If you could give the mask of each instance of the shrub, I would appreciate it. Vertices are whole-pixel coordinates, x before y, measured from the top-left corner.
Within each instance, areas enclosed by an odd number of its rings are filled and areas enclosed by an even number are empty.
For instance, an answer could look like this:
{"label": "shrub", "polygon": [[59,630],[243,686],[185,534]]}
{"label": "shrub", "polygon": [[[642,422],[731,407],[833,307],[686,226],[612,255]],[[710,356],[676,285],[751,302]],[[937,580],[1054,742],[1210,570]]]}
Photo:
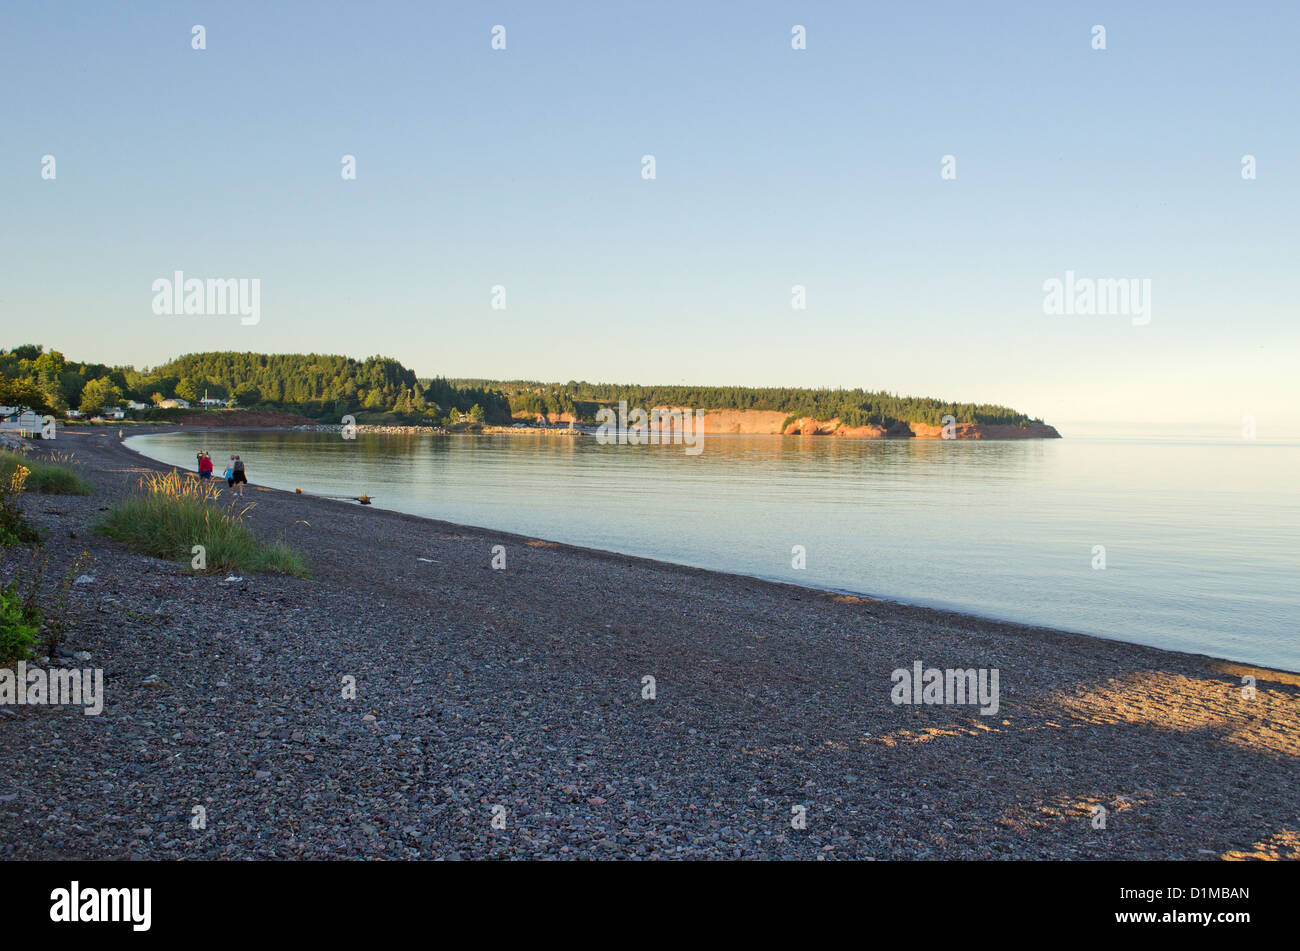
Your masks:
{"label": "shrub", "polygon": [[18,507],[18,501],[23,493],[30,470],[19,463],[10,473],[7,478],[0,478],[0,549],[19,543],[33,543],[39,540],[39,532],[24,519]]}
{"label": "shrub", "polygon": [[203,546],[207,571],[255,571],[283,573],[301,577],[309,576],[309,567],[301,555],[279,542],[267,544],[257,539],[242,518],[253,506],[252,502],[238,512],[221,511],[218,503],[223,491],[213,483],[185,477],[175,470],[166,474],[147,476],[140,481],[140,493],[115,505],[95,528],[97,532],[120,542],[137,552],[190,562],[194,546]]}
{"label": "shrub", "polygon": [[26,468],[30,474],[26,477],[25,490],[45,494],[80,495],[89,495],[92,490],[91,486],[75,472],[65,466],[35,461],[10,452],[0,452],[0,480],[7,482],[19,468]]}
{"label": "shrub", "polygon": [[15,580],[0,591],[0,664],[27,659],[36,640],[39,625],[30,620],[24,610],[23,600]]}

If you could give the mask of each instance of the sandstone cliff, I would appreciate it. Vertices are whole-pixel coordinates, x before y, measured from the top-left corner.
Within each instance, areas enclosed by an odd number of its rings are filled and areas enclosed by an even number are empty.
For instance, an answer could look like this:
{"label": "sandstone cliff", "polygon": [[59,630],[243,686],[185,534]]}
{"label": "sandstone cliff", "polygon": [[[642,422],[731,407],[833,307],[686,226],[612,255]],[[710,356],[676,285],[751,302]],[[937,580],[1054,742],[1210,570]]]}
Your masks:
{"label": "sandstone cliff", "polygon": [[[788,413],[777,411],[749,410],[705,410],[701,421],[702,433],[710,434],[817,436],[858,439],[910,438],[925,439],[941,439],[943,427],[917,423],[897,423],[887,428],[877,425],[848,427],[838,419],[820,420],[804,416],[785,425]],[[1013,425],[957,423],[954,438],[965,440],[999,440],[1045,438],[1061,438],[1053,426],[1032,423],[1024,428]],[[548,417],[538,414],[538,421],[552,424],[576,424],[574,417],[567,413],[553,413]],[[673,409],[685,412],[682,407],[655,407],[663,412]]]}
{"label": "sandstone cliff", "polygon": [[[830,436],[838,438],[876,439],[891,438],[943,439],[943,426],[920,423],[898,423],[887,429],[877,425],[848,427],[836,419],[822,421],[804,417],[792,422],[784,430],[785,435],[816,436]],[[1061,438],[1059,432],[1051,425],[1032,423],[1024,427],[1005,424],[956,423],[953,429],[953,438],[963,440],[1002,440],[1048,438]]]}

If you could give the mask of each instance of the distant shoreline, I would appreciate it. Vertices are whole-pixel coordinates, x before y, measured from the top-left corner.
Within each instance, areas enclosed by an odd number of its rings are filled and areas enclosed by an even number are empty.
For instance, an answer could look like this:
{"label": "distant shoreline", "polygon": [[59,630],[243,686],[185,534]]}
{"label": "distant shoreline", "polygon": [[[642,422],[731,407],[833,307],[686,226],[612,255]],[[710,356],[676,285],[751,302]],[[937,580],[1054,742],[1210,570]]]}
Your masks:
{"label": "distant shoreline", "polygon": [[[1062,438],[1054,427],[1039,425],[1028,427],[960,423],[947,428],[916,423],[908,424],[907,432],[876,427],[845,427],[837,421],[797,420],[784,429],[759,425],[751,427],[736,423],[723,427],[708,427],[709,417],[706,413],[702,436],[740,435],[791,438],[822,438],[873,441],[941,440],[946,441],[1009,441]],[[461,424],[450,426],[436,425],[354,424],[349,427],[343,424],[312,422],[263,424],[242,422],[214,415],[201,421],[189,420],[189,430],[251,430],[337,433],[349,428],[357,434],[402,435],[536,435],[580,436],[597,434],[599,426],[585,423],[530,425]],[[126,422],[131,429],[144,426],[186,430],[186,421],[155,421]],[[107,427],[122,426],[121,421],[93,424]],[[72,426],[74,431],[88,425],[83,423]],[[666,438],[672,432],[664,429]]]}
{"label": "distant shoreline", "polygon": [[[756,574],[740,573],[663,560],[611,549],[583,549],[601,552],[612,557],[634,558],[660,564],[675,565],[690,570],[714,573],[766,583],[790,586],[828,597],[841,597],[897,606],[903,608],[952,614],[990,623],[1056,631],[1069,635],[1145,648],[1149,646],[1136,641],[1015,620],[992,613],[980,613],[954,606],[920,600],[907,600],[862,590],[820,585],[812,585]],[[337,432],[339,427],[301,427],[231,427],[222,431],[230,432]],[[1166,647],[1149,647],[1153,649],[1237,666],[1259,666],[1252,662]],[[158,426],[151,431],[126,435],[152,435],[193,434],[197,428]],[[177,467],[125,445],[126,450],[165,471]],[[469,531],[501,534],[505,533],[487,526],[464,523],[447,523]],[[527,430],[504,429],[501,433],[477,433],[451,432],[446,435],[529,435]],[[535,430],[536,435],[575,435],[575,430]],[[1282,667],[1264,667],[1295,677],[1300,685],[1300,671]],[[296,495],[290,490],[256,485],[258,491]],[[367,431],[358,426],[358,435],[404,435],[408,433]],[[429,516],[401,512],[402,516],[436,522],[443,521]],[[328,498],[316,494],[304,486],[300,498]],[[375,509],[397,513],[396,509],[385,508],[381,498]],[[566,543],[547,540],[546,544],[573,547]],[[419,428],[412,427],[412,434],[419,434]],[[896,439],[889,442],[900,443],[906,440]]]}

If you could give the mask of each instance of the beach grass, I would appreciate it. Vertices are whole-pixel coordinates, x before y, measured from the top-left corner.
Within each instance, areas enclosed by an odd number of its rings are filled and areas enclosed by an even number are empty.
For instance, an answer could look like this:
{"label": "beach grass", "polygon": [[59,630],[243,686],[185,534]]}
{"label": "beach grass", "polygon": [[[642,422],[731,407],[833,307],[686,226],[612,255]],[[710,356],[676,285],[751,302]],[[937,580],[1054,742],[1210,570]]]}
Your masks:
{"label": "beach grass", "polygon": [[202,546],[203,565],[194,570],[212,572],[244,571],[280,573],[300,577],[310,577],[310,568],[304,556],[280,542],[266,543],[256,537],[243,518],[255,505],[252,502],[238,509],[225,509],[220,488],[212,483],[186,477],[174,470],[168,473],[148,475],[140,480],[139,492],[115,504],[96,526],[96,532],[120,542],[136,552],[183,561],[195,567],[195,546]]}
{"label": "beach grass", "polygon": [[0,451],[0,480],[8,481],[20,466],[28,470],[29,474],[25,482],[25,491],[46,494],[71,495],[89,495],[93,491],[90,484],[70,468],[64,465],[37,461],[10,451]]}

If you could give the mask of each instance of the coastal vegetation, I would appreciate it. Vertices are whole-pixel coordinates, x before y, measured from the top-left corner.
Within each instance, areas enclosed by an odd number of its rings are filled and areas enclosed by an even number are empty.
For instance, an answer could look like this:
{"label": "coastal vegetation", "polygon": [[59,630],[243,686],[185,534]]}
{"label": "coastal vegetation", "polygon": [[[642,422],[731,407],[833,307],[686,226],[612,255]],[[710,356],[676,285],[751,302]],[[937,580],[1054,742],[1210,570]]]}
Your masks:
{"label": "coastal vegetation", "polygon": [[[309,576],[310,568],[302,555],[280,542],[266,543],[256,537],[243,518],[253,506],[252,502],[239,510],[222,510],[220,488],[173,471],[147,475],[140,480],[139,491],[116,503],[96,526],[96,532],[122,543],[135,552],[184,561],[199,571],[248,571],[281,573],[301,577]],[[203,551],[200,559],[195,548]]]}
{"label": "coastal vegetation", "polygon": [[[345,414],[364,424],[455,424],[465,420],[501,425],[518,418],[567,416],[579,422],[594,423],[599,409],[626,401],[629,406],[650,407],[667,405],[709,410],[756,410],[782,412],[789,418],[838,419],[846,426],[895,426],[911,422],[939,426],[947,415],[962,423],[1027,427],[1042,422],[1007,406],[901,395],[863,389],[772,387],[643,385],[573,381],[561,383],[420,377],[393,358],[378,356],[358,360],[340,355],[215,352],[188,354],[151,369],[77,362],[35,344],[0,352],[0,405],[4,405],[5,387],[13,390],[11,404],[48,407],[50,412],[76,408],[86,415],[129,401],[151,407],[173,400],[230,400],[240,408],[294,413],[321,422],[337,423]],[[167,410],[143,409],[132,414],[145,420],[166,415]]]}
{"label": "coastal vegetation", "polygon": [[[361,422],[455,422],[466,416],[501,425],[510,421],[510,404],[502,393],[489,387],[457,387],[440,378],[422,380],[396,360],[378,355],[362,360],[337,355],[213,352],[184,355],[159,366],[143,369],[69,360],[58,351],[32,344],[0,351],[0,405],[25,406],[39,413],[62,413],[72,408],[87,416],[130,402],[152,407],[178,399],[194,405],[203,399],[230,401],[239,408],[289,412],[324,422],[338,422],[343,415],[353,415]],[[145,420],[166,416],[171,407],[134,411],[131,416]]]}
{"label": "coastal vegetation", "polygon": [[[17,580],[13,579],[0,590],[0,665],[28,657],[41,629],[41,616],[38,606],[38,581],[29,585],[26,595],[20,590]],[[40,534],[22,515],[18,503],[25,491],[31,471],[20,458],[0,479],[0,551],[21,544],[34,544],[40,542]]]}
{"label": "coastal vegetation", "polygon": [[[777,411],[787,413],[787,421],[802,417],[826,420],[837,418],[847,426],[877,425],[887,427],[899,423],[941,424],[945,415],[952,415],[958,423],[1002,424],[1022,426],[1042,422],[1006,406],[955,402],[856,389],[819,389],[776,387],[648,386],[571,381],[564,384],[547,384],[534,381],[508,381],[490,383],[506,395],[515,416],[571,414],[580,422],[594,422],[597,409],[624,401],[631,407],[678,406],[700,409]],[[456,386],[487,385],[487,381],[451,380]]]}
{"label": "coastal vegetation", "polygon": [[9,482],[20,467],[27,470],[24,487],[25,491],[47,494],[72,495],[89,495],[92,490],[90,485],[76,472],[64,465],[36,461],[12,452],[0,451],[0,481]]}
{"label": "coastal vegetation", "polygon": [[25,490],[30,471],[25,465],[19,464],[12,469],[5,478],[0,479],[0,550],[17,544],[27,544],[39,541],[40,534],[24,517],[18,504]]}
{"label": "coastal vegetation", "polygon": [[[27,658],[39,630],[39,622],[29,617],[24,601],[15,579],[0,589],[0,665]],[[38,541],[39,535],[23,518],[17,504],[30,471],[18,464],[6,477],[0,480],[0,551],[18,544]]]}
{"label": "coastal vegetation", "polygon": [[38,637],[44,653],[52,659],[57,655],[68,630],[72,588],[84,570],[97,560],[86,550],[75,554],[66,563],[56,590],[52,595],[46,593],[45,584],[52,553],[42,544],[32,551],[30,568],[25,574],[24,590],[20,591],[16,581],[11,583],[11,594],[21,599],[19,615],[9,614],[7,620],[32,629],[33,644]]}
{"label": "coastal vegetation", "polygon": [[24,602],[16,581],[12,581],[6,586],[0,589],[0,665],[27,658],[36,640],[40,623],[29,619],[24,608]]}

